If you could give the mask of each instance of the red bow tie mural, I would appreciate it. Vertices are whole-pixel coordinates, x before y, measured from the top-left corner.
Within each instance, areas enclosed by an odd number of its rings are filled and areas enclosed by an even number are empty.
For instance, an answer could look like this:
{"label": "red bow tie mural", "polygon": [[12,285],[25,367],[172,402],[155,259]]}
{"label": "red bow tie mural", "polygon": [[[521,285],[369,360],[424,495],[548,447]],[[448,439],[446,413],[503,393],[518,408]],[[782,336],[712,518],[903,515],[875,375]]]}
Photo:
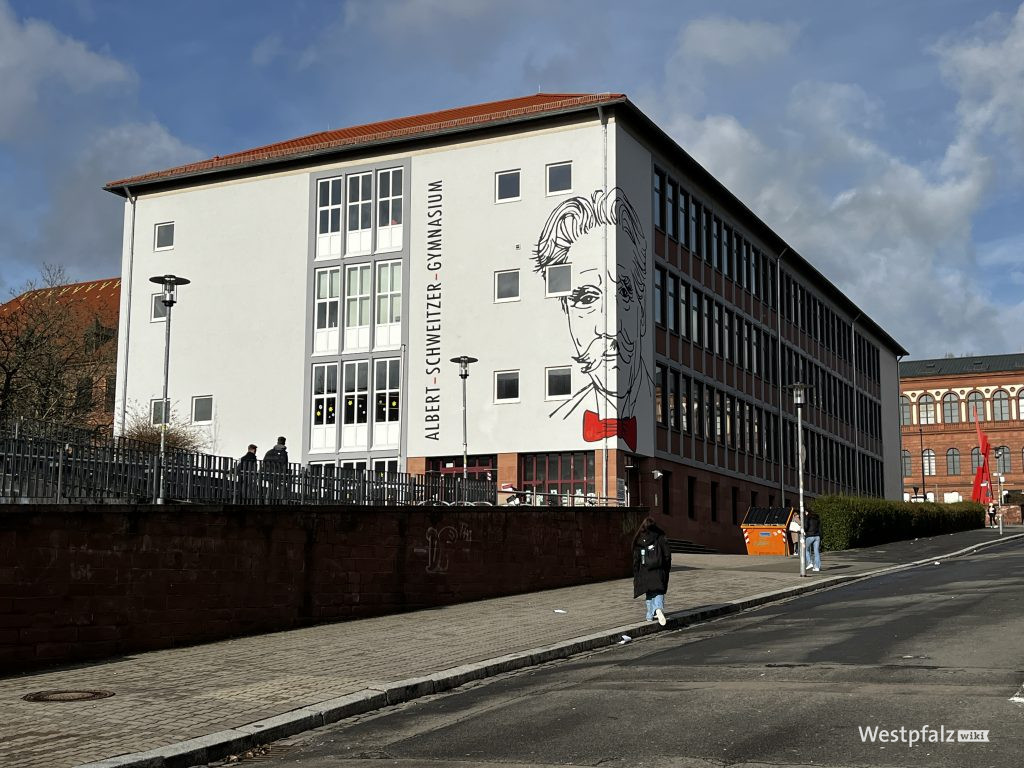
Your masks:
{"label": "red bow tie mural", "polygon": [[623,419],[601,419],[596,412],[588,410],[584,412],[583,427],[583,439],[588,442],[595,442],[607,437],[621,437],[631,450],[636,450],[637,429],[635,417]]}

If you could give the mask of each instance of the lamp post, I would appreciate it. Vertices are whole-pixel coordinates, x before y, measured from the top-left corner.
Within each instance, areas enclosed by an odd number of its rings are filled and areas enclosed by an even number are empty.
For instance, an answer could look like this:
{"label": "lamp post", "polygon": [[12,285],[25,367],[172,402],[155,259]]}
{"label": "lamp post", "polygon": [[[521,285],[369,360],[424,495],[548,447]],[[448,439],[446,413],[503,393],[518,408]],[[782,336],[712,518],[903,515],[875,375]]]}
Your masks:
{"label": "lamp post", "polygon": [[927,501],[927,495],[925,481],[925,460],[923,436],[923,427],[919,427],[920,447],[921,479],[921,496],[920,501],[923,503]]}
{"label": "lamp post", "polygon": [[165,487],[165,477],[166,433],[170,415],[168,395],[169,360],[172,306],[176,303],[176,291],[178,286],[186,285],[191,282],[187,279],[170,274],[150,277],[150,282],[163,286],[163,296],[161,300],[166,309],[165,326],[165,340],[163,378],[163,392],[161,420],[159,490],[157,504],[166,504]]}
{"label": "lamp post", "polygon": [[802,437],[802,408],[805,402],[806,391],[811,387],[802,383],[794,383],[788,387],[791,391],[797,411],[797,428],[798,448],[797,465],[800,526],[799,547],[800,573],[801,577],[806,576],[806,568],[805,564],[806,550],[804,491],[803,477],[804,469],[804,449]]}
{"label": "lamp post", "polygon": [[[451,358],[451,362],[458,364],[460,367],[459,375],[462,380],[462,411],[463,433],[463,480],[466,481],[468,477],[468,448],[467,425],[467,381],[469,373],[468,366],[473,363],[478,362],[478,359],[470,356],[463,355],[457,357]],[[465,487],[462,492],[465,493]]]}

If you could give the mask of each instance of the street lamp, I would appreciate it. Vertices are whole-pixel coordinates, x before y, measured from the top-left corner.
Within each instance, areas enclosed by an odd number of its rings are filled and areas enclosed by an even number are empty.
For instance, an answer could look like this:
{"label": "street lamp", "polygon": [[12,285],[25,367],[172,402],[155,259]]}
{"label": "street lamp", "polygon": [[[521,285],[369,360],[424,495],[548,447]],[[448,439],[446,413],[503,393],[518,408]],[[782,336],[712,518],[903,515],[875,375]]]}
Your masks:
{"label": "street lamp", "polygon": [[[478,359],[470,356],[463,355],[457,357],[451,358],[450,362],[457,363],[460,367],[459,375],[462,380],[462,410],[463,432],[463,480],[465,481],[468,477],[468,449],[467,426],[467,392],[468,366],[473,363],[478,362]],[[462,492],[465,493],[465,487]]]}
{"label": "street lamp", "polygon": [[160,442],[160,466],[158,504],[166,504],[165,489],[165,475],[166,433],[170,415],[168,395],[169,361],[171,322],[171,310],[176,301],[176,291],[178,286],[190,284],[190,280],[170,274],[150,277],[150,282],[163,286],[163,295],[161,301],[166,308],[165,327],[165,345],[164,354],[162,410]]}
{"label": "street lamp", "polygon": [[806,550],[805,515],[803,474],[804,470],[804,450],[802,436],[802,409],[805,402],[806,391],[811,387],[802,383],[794,383],[788,387],[791,391],[794,403],[797,409],[797,421],[798,455],[797,459],[798,489],[800,524],[799,549],[800,571],[801,578],[806,575],[806,568],[805,564]]}

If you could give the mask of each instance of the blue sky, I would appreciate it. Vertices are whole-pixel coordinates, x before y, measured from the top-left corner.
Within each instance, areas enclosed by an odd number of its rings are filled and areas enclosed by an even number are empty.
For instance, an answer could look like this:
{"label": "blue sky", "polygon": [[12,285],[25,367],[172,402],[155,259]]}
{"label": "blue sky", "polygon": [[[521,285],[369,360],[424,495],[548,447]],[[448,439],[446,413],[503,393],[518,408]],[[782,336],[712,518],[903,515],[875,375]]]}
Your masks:
{"label": "blue sky", "polygon": [[122,0],[0,0],[0,289],[5,295],[39,274],[42,263],[64,265],[72,279],[93,279],[118,274],[122,235],[121,202],[100,188],[105,181],[322,130],[537,92],[623,92],[910,351],[912,358],[1024,352],[1024,7],[1016,0],[861,0],[851,3],[810,0],[637,0],[627,3],[598,0],[216,0],[129,3]]}

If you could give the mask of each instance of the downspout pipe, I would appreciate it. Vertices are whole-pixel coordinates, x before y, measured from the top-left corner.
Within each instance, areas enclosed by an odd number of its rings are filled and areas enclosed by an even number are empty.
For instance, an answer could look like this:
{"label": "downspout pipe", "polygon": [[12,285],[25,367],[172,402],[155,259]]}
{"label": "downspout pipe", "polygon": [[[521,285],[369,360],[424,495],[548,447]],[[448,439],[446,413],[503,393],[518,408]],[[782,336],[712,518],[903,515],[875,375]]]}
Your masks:
{"label": "downspout pipe", "polygon": [[122,369],[120,373],[120,385],[121,395],[120,412],[118,416],[118,435],[124,435],[126,427],[126,420],[128,373],[132,296],[132,290],[136,217],[136,209],[137,195],[133,195],[128,186],[123,186],[125,196],[131,207],[127,273],[122,280],[122,287],[125,293],[124,310],[124,316],[122,326],[124,330],[123,339],[119,339],[119,344],[123,343],[124,355]]}
{"label": "downspout pipe", "polygon": [[[601,123],[603,148],[602,156],[603,164],[603,189],[607,195],[608,189],[608,121],[603,106],[599,104],[596,109]],[[608,469],[609,440],[607,434],[603,439],[602,461],[603,483],[603,493],[606,503],[611,496]],[[610,274],[609,265],[608,226],[603,228],[603,252],[605,275]],[[608,291],[602,291],[604,333],[606,339],[608,335],[609,319]],[[600,404],[601,410],[600,418],[609,419],[607,399],[602,397]],[[609,366],[606,354],[603,361],[604,375],[604,380],[607,386],[609,371]]]}

